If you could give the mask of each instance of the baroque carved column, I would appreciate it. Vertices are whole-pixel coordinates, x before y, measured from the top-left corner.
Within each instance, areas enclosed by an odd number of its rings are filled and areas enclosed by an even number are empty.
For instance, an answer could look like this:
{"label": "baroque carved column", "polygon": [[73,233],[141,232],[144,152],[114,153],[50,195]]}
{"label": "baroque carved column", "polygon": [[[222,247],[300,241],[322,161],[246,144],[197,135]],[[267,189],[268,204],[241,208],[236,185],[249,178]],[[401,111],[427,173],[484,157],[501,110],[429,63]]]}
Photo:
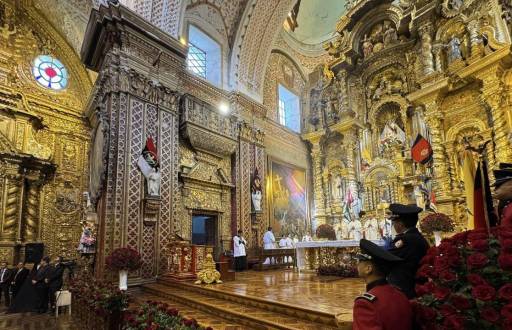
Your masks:
{"label": "baroque carved column", "polygon": [[512,91],[512,70],[504,71],[501,65],[497,64],[489,68],[478,73],[477,76],[483,83],[481,91],[481,99],[489,108],[492,118],[492,128],[494,135],[494,141],[496,153],[496,159],[489,159],[490,168],[494,167],[495,161],[500,162],[507,162],[512,161],[512,147],[510,139],[510,133],[509,118],[512,107],[512,101],[510,96]]}
{"label": "baroque carved column", "polygon": [[323,157],[320,144],[318,140],[312,143],[313,145],[311,153],[312,161],[313,182],[314,200],[315,211],[314,216],[316,220],[316,226],[326,223],[325,198],[323,186],[322,163],[322,159]]}
{"label": "baroque carved column", "polygon": [[449,178],[447,174],[448,172],[444,142],[442,123],[443,116],[440,111],[438,102],[434,97],[424,103],[426,111],[426,121],[430,129],[431,142],[433,153],[433,164],[434,176],[433,180],[435,193],[438,198],[446,197],[450,189]]}
{"label": "baroque carved column", "polygon": [[423,73],[426,75],[431,75],[434,71],[434,66],[432,50],[432,36],[433,28],[430,23],[424,25],[419,28],[419,32],[421,39],[421,56],[423,67]]}
{"label": "baroque carved column", "polygon": [[[90,169],[91,182],[89,189],[93,202],[97,207],[100,225],[98,235],[99,247],[96,259],[98,274],[103,271],[106,256],[115,248],[126,246],[137,250],[142,255],[143,263],[141,270],[133,274],[135,281],[152,278],[167,271],[167,250],[178,229],[177,206],[179,200],[178,173],[178,95],[176,91],[187,52],[179,42],[133,14],[124,7],[111,5],[92,11],[82,48],[82,59],[88,68],[99,73],[86,113],[93,128],[93,136]],[[148,199],[146,180],[136,164],[148,137],[152,137],[158,151],[160,181],[158,198]]]}

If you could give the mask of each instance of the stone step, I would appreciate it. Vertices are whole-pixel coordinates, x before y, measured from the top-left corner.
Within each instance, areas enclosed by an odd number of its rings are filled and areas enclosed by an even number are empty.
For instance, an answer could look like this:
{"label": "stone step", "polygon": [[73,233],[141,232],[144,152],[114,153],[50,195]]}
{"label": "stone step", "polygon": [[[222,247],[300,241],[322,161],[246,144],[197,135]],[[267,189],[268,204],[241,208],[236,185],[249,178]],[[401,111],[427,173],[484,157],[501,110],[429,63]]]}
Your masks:
{"label": "stone step", "polygon": [[[276,306],[276,308],[272,308],[272,302],[258,302],[257,299],[245,297],[237,297],[237,301],[232,301],[222,296],[215,296],[208,290],[200,290],[203,288],[186,283],[171,283],[166,281],[162,283],[148,284],[143,287],[144,292],[175,301],[223,318],[244,325],[246,329],[282,329],[286,330],[297,329],[304,330],[331,329],[335,329],[335,327],[309,320],[305,317],[293,316],[287,315],[290,313],[281,313],[283,306]],[[232,294],[225,297],[228,298],[233,298]]]}

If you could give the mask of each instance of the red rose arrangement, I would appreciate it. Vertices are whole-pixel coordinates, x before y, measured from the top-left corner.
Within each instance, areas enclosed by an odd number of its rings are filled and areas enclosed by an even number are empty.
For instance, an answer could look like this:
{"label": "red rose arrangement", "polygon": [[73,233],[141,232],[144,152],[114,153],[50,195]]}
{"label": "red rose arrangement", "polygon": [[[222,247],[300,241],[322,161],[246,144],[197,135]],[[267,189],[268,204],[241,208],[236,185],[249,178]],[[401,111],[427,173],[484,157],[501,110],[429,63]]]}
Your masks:
{"label": "red rose arrangement", "polygon": [[105,317],[110,314],[116,314],[127,308],[129,303],[129,297],[126,292],[119,290],[118,286],[106,281],[88,277],[74,277],[70,283],[69,290],[73,293],[73,298],[77,303],[76,305],[92,311],[97,315],[101,317]]}
{"label": "red rose arrangement", "polygon": [[336,235],[335,231],[331,225],[327,224],[323,224],[316,228],[316,234],[317,238],[322,238],[330,240],[336,240]]}
{"label": "red rose arrangement", "polygon": [[423,283],[416,286],[417,299],[413,302],[418,323],[423,329],[512,329],[512,228],[494,227],[489,234],[485,229],[480,229],[463,232],[443,240],[439,246],[430,248],[426,256],[422,259],[420,267],[416,275],[418,280]]}
{"label": "red rose arrangement", "polygon": [[149,330],[166,329],[189,330],[214,330],[210,327],[206,328],[198,324],[197,320],[184,318],[180,315],[178,310],[174,308],[170,308],[168,304],[152,301],[148,301],[139,308],[140,309],[130,311],[125,314],[123,330]]}
{"label": "red rose arrangement", "polygon": [[142,266],[142,262],[140,254],[135,250],[127,247],[115,249],[106,259],[106,264],[108,268],[115,271],[119,271],[123,270],[132,271],[138,270]]}
{"label": "red rose arrangement", "polygon": [[454,224],[451,218],[445,214],[441,213],[434,213],[430,214],[420,221],[420,228],[423,233],[431,234],[436,231],[441,232],[452,232],[454,229]]}

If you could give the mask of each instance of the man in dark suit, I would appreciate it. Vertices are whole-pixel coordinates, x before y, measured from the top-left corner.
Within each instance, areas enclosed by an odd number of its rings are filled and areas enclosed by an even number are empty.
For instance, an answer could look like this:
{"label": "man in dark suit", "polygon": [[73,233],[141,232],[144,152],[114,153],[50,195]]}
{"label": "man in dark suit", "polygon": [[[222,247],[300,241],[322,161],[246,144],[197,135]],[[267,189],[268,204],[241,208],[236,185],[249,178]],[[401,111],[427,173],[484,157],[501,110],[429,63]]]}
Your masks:
{"label": "man in dark suit", "polygon": [[426,240],[416,227],[418,220],[418,214],[423,210],[415,205],[390,204],[389,209],[391,213],[390,218],[397,233],[392,243],[392,248],[388,251],[405,261],[393,269],[388,276],[389,283],[401,289],[409,299],[415,298],[415,275],[418,269],[421,259],[426,255],[429,245]]}
{"label": "man in dark suit", "polygon": [[26,279],[29,273],[29,269],[25,268],[25,263],[23,262],[19,262],[16,269],[15,268],[14,276],[11,283],[12,296],[14,299],[18,293]]}
{"label": "man in dark suit", "polygon": [[63,283],[63,279],[64,267],[62,264],[62,257],[57,257],[54,261],[54,265],[50,267],[50,271],[48,271],[45,281],[48,285],[49,289],[49,297],[52,313],[55,309],[56,301],[56,294],[61,288]]}
{"label": "man in dark suit", "polygon": [[33,284],[37,293],[38,299],[38,304],[36,310],[37,313],[45,313],[48,308],[48,285],[45,280],[50,269],[49,263],[50,261],[49,257],[45,256],[42,260],[35,276],[32,280],[32,284]]}
{"label": "man in dark suit", "polygon": [[9,307],[10,303],[10,298],[9,291],[12,271],[8,268],[7,262],[2,262],[0,265],[0,301],[2,297],[2,293],[3,293],[5,300],[5,306]]}

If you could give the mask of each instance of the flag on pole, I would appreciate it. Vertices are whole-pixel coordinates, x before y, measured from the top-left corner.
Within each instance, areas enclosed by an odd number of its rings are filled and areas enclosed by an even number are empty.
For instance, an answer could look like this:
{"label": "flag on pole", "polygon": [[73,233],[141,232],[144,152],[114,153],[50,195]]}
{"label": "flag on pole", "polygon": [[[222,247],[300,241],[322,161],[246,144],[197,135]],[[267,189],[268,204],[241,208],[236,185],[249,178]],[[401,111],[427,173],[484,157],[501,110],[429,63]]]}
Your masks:
{"label": "flag on pole", "polygon": [[463,166],[462,169],[462,176],[464,184],[468,217],[467,228],[470,230],[475,228],[474,217],[473,211],[475,186],[475,173],[474,162],[473,157],[471,151],[466,151],[464,154]]}
{"label": "flag on pole", "polygon": [[418,163],[423,164],[427,164],[431,160],[433,153],[432,147],[431,146],[427,139],[426,139],[420,134],[418,134],[416,139],[411,148],[411,153],[412,159]]}
{"label": "flag on pole", "polygon": [[473,209],[474,221],[474,229],[479,229],[484,228],[488,229],[490,226],[490,214],[492,211],[492,201],[486,162],[484,161],[480,161],[477,168],[475,175],[474,186],[474,205]]}
{"label": "flag on pole", "polygon": [[152,171],[152,169],[158,166],[158,156],[157,150],[152,137],[147,137],[146,144],[141,154],[138,159],[137,164],[142,173],[146,178]]}

